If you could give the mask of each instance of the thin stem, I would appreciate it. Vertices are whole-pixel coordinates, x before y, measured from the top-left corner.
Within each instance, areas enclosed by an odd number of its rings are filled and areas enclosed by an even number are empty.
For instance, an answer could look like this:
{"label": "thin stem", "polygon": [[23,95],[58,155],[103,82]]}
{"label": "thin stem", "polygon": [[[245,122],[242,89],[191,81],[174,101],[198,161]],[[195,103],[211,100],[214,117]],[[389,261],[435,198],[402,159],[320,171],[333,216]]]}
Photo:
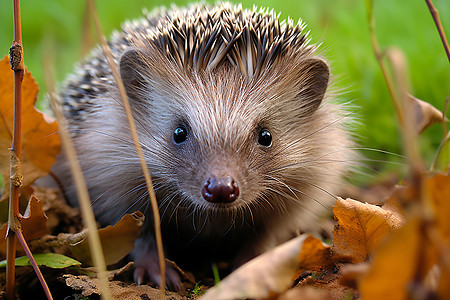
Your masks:
{"label": "thin stem", "polygon": [[126,94],[124,85],[112,57],[111,51],[107,44],[103,34],[102,33],[96,10],[94,0],[89,0],[89,2],[97,31],[98,37],[104,53],[108,61],[120,93],[124,105],[130,128],[130,130],[140,161],[142,169],[146,182],[152,208],[155,231],[155,235],[159,260],[161,281],[160,287],[161,291],[161,298],[165,299],[165,273],[166,267],[163,248],[161,231],[159,210],[152,182],[139,140],[134,119],[132,115],[130,105]]}
{"label": "thin stem", "polygon": [[21,164],[22,110],[22,86],[24,74],[23,50],[22,43],[20,11],[20,0],[14,0],[14,40],[10,50],[10,60],[11,68],[14,72],[14,119],[12,145],[10,151],[10,191],[7,240],[7,299],[14,299],[15,271],[16,237],[21,244],[34,268],[48,299],[53,299],[46,283],[24,239],[21,228],[21,221],[22,217],[19,210],[19,196],[23,178]]}
{"label": "thin stem", "polygon": [[436,169],[436,167],[437,161],[444,146],[449,142],[450,138],[450,132],[448,132],[444,137],[437,150],[432,164],[430,168],[431,171]]}
{"label": "thin stem", "polygon": [[17,240],[19,241],[27,256],[40,282],[47,297],[47,299],[53,299],[47,284],[35,260],[25,240],[21,230],[20,230],[16,232],[17,236]]}
{"label": "thin stem", "polygon": [[[367,15],[369,23],[369,28],[372,45],[375,55],[383,74],[390,95],[392,99],[402,133],[404,145],[410,164],[413,178],[417,172],[422,169],[420,159],[415,145],[416,137],[413,133],[413,118],[406,118],[403,116],[414,116],[410,106],[410,101],[408,101],[407,85],[405,80],[406,76],[405,72],[406,64],[403,55],[400,51],[391,50],[386,53],[381,53],[378,44],[375,33],[375,24],[373,10],[373,1],[366,1]],[[387,57],[392,67],[392,72],[397,86],[393,85],[394,80],[389,76],[387,69],[383,61],[383,56]]]}
{"label": "thin stem", "polygon": [[444,137],[447,133],[447,121],[448,121],[446,117],[450,100],[450,97],[446,97],[446,98],[444,106],[442,122],[443,124],[443,131]]}
{"label": "thin stem", "polygon": [[429,8],[431,14],[435,23],[442,42],[448,59],[450,63],[450,50],[448,42],[441,22],[440,19],[438,11],[434,6],[431,0],[425,0]]}
{"label": "thin stem", "polygon": [[7,299],[14,299],[15,273],[15,267],[14,263],[16,251],[16,233],[20,231],[20,220],[21,216],[19,210],[19,192],[22,182],[22,175],[20,162],[21,154],[21,119],[22,97],[22,85],[24,70],[22,44],[20,12],[20,0],[14,0],[14,40],[10,50],[10,60],[11,68],[14,72],[14,114],[13,137],[12,145],[10,151],[10,188],[9,209],[8,220],[7,243],[7,260],[8,264],[7,269]]}
{"label": "thin stem", "polygon": [[22,36],[21,27],[20,8],[20,0],[13,0],[14,8],[14,42],[19,44],[22,45]]}
{"label": "thin stem", "polygon": [[8,234],[7,239],[7,256],[6,279],[6,287],[7,299],[9,300],[13,300],[15,295],[14,291],[15,279],[15,264],[16,242],[16,235],[14,231],[10,231]]}
{"label": "thin stem", "polygon": [[403,122],[403,114],[400,105],[400,101],[397,96],[390,77],[386,68],[382,60],[384,55],[381,52],[379,48],[375,33],[375,23],[373,13],[373,2],[370,2],[367,6],[369,22],[369,30],[371,42],[376,58],[379,64],[387,86],[390,95],[393,100],[393,105],[401,125]]}
{"label": "thin stem", "polygon": [[65,125],[65,121],[60,102],[56,98],[55,94],[54,81],[48,61],[48,57],[44,57],[45,79],[49,93],[50,102],[57,121],[59,125],[59,134],[64,147],[65,155],[68,159],[70,169],[72,173],[81,210],[84,222],[88,229],[88,239],[93,263],[98,271],[99,285],[102,299],[112,299],[110,292],[105,260],[103,255],[102,246],[98,232],[94,214],[92,209],[89,195],[73,142]]}

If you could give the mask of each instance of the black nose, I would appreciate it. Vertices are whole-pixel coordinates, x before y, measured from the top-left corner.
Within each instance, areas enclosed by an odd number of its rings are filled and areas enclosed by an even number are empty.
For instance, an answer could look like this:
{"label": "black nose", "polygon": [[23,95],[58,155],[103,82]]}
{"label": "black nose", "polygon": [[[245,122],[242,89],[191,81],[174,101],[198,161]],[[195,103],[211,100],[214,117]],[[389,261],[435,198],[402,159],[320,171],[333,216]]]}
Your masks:
{"label": "black nose", "polygon": [[229,177],[217,177],[209,178],[205,183],[203,187],[202,192],[203,198],[209,202],[216,203],[230,203],[234,201],[238,198],[239,194],[239,188],[237,182],[233,178]]}

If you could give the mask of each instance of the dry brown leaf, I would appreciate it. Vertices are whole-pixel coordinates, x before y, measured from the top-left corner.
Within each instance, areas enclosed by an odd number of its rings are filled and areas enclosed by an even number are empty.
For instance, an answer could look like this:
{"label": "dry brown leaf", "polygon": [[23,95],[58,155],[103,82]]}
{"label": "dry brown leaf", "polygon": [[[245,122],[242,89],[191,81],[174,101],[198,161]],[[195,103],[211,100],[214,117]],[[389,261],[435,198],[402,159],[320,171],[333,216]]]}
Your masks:
{"label": "dry brown leaf", "polygon": [[[339,278],[338,274],[330,274],[327,278],[321,279],[316,279],[309,277],[299,283],[293,290],[300,288],[312,288],[322,293],[316,293],[315,297],[310,299],[332,300],[336,299],[357,299],[356,294],[358,293],[353,289],[341,284]],[[300,297],[296,299],[304,299]]]}
{"label": "dry brown leaf", "polygon": [[43,210],[43,202],[38,200],[35,196],[31,196],[27,209],[22,220],[21,225],[25,239],[29,241],[39,238],[49,233],[49,229],[47,227],[47,219],[48,219]]}
{"label": "dry brown leaf", "polygon": [[309,271],[313,272],[322,271],[326,269],[329,270],[334,267],[334,262],[331,255],[331,247],[325,244],[317,238],[310,236],[308,236],[305,240],[301,249],[299,261],[300,261],[300,265],[298,269],[298,276],[305,271]]}
{"label": "dry brown leaf", "polygon": [[333,297],[331,291],[320,289],[310,286],[303,286],[301,287],[296,287],[289,290],[278,297],[277,300],[300,300],[298,299],[305,300],[326,300],[341,299],[343,298]]}
{"label": "dry brown leaf", "polygon": [[[363,299],[408,299],[411,288],[415,280],[421,280],[417,276],[425,277],[426,273],[437,260],[437,254],[433,248],[429,247],[430,243],[423,237],[423,223],[420,219],[416,218],[410,220],[400,229],[392,234],[386,242],[381,245],[374,256],[372,266],[367,275],[362,278],[359,290]],[[425,271],[420,274],[420,270]]]}
{"label": "dry brown leaf", "polygon": [[436,223],[436,227],[440,235],[440,241],[446,244],[446,247],[450,249],[450,176],[442,174],[438,174],[430,178],[426,179],[425,184],[425,190],[427,193],[427,197],[432,207],[434,214]]}
{"label": "dry brown leaf", "polygon": [[[109,283],[112,299],[130,300],[139,299],[161,299],[160,294],[160,290],[151,287],[147,285],[141,285],[137,286],[136,284],[127,285],[119,281],[110,281]],[[74,290],[81,292],[82,296],[90,298],[95,296],[99,297],[100,294],[98,280],[97,278],[91,278],[85,275],[78,276],[69,274],[61,276],[64,281],[65,281],[66,285]],[[175,292],[166,291],[166,299],[181,300],[186,298]]]}
{"label": "dry brown leaf", "polygon": [[292,285],[294,276],[300,263],[299,259],[301,256],[300,252],[307,237],[306,235],[302,235],[269,251],[259,256],[245,264],[231,274],[214,287],[208,290],[200,299],[205,300],[214,300],[237,299],[250,298],[267,298],[284,292]]}
{"label": "dry brown leaf", "polygon": [[443,113],[429,103],[425,101],[418,99],[411,95],[407,98],[411,101],[413,112],[414,110],[416,124],[414,124],[416,129],[417,133],[420,133],[430,126],[435,123],[442,123],[443,119]]}
{"label": "dry brown leaf", "polygon": [[[450,295],[450,289],[448,283],[450,271],[450,202],[450,176],[442,174],[438,174],[424,180],[422,196],[425,201],[420,210],[413,210],[409,219],[405,226],[392,234],[376,251],[371,268],[368,274],[362,278],[360,286],[361,295],[365,299],[378,299],[382,298],[397,299],[410,299],[417,291],[426,292],[437,292],[438,299],[448,299]],[[414,203],[406,198],[407,194],[416,198],[412,193],[402,193],[404,203]],[[440,281],[435,285],[434,281]]]}
{"label": "dry brown leaf", "polygon": [[362,277],[369,271],[370,265],[367,261],[362,263],[354,264],[344,264],[339,266],[339,281],[342,285],[347,286],[353,288],[357,288],[357,284],[360,278]]}
{"label": "dry brown leaf", "polygon": [[[35,108],[34,105],[37,98],[38,87],[30,72],[25,70],[23,81],[22,94],[22,158],[23,186],[28,186],[38,178],[46,176],[60,151],[60,141],[57,133],[58,129],[56,122]],[[9,60],[6,55],[0,62],[0,173],[5,177],[5,191],[1,200],[7,199],[9,195],[9,164],[10,158],[9,149],[12,144],[13,123],[14,109],[14,77],[13,72],[10,68]]]}
{"label": "dry brown leaf", "polygon": [[439,295],[439,299],[450,299],[450,283],[449,285],[450,279],[450,266],[448,261],[447,263],[443,268],[440,280],[437,289],[437,294]]}
{"label": "dry brown leaf", "polygon": [[34,186],[33,194],[44,202],[43,209],[48,218],[47,225],[52,232],[58,232],[75,233],[81,231],[83,228],[81,221],[80,211],[78,207],[69,206],[66,200],[62,198],[60,189],[48,188],[49,187]]}
{"label": "dry brown leaf", "polygon": [[[140,236],[144,219],[144,215],[138,211],[134,213],[125,215],[119,222],[112,226],[108,226],[98,231],[102,245],[106,264],[109,265],[116,263],[131,252],[134,248],[134,241]],[[92,266],[91,255],[87,238],[87,230],[75,235],[71,235],[68,240],[71,250],[81,262],[82,262]]]}
{"label": "dry brown leaf", "polygon": [[437,238],[435,239],[436,247],[440,250],[441,256],[440,260],[441,262],[441,270],[442,274],[440,280],[438,288],[438,294],[441,299],[450,299],[450,287],[449,283],[450,277],[450,175],[438,174],[425,180],[425,190],[427,194],[427,199],[429,200],[434,213],[435,219],[434,225],[438,234]]}
{"label": "dry brown leaf", "polygon": [[[27,210],[21,222],[22,231],[25,239],[28,242],[35,239],[39,238],[49,233],[46,223],[48,219],[42,209],[42,202],[37,199],[36,197],[32,196],[28,204]],[[0,257],[6,257],[6,239],[0,238]],[[6,232],[8,224],[6,222],[0,229],[0,237],[6,237]],[[19,255],[24,254],[20,245],[17,250]]]}
{"label": "dry brown leaf", "polygon": [[403,217],[394,211],[386,210],[377,206],[349,199],[339,198],[333,210],[338,223],[333,232],[333,250],[335,255],[346,257],[350,262],[357,263],[367,260],[374,250],[387,235],[395,229],[401,227],[404,223]]}

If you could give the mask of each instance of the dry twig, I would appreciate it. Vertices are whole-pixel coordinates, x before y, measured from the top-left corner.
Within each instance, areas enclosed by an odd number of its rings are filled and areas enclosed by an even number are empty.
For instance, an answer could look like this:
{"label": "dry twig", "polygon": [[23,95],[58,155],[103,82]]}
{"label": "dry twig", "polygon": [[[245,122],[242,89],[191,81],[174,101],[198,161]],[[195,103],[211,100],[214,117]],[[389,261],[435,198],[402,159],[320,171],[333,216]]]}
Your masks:
{"label": "dry twig", "polygon": [[165,273],[166,267],[163,248],[161,232],[159,209],[153,187],[152,182],[139,140],[134,119],[132,115],[130,105],[126,94],[124,85],[112,57],[111,51],[107,44],[101,29],[96,10],[95,5],[93,0],[88,0],[92,13],[97,31],[98,36],[101,46],[110,66],[121,96],[124,105],[132,136],[140,161],[149,194],[151,206],[152,206],[156,240],[158,253],[161,278],[160,286],[161,290],[161,298],[165,299]]}
{"label": "dry twig", "polygon": [[24,70],[21,27],[20,12],[20,0],[14,0],[14,40],[10,50],[10,60],[11,68],[14,72],[14,104],[14,114],[13,137],[12,146],[10,150],[10,189],[9,208],[7,238],[7,269],[6,273],[7,289],[7,299],[14,299],[15,271],[16,239],[19,241],[26,253],[34,269],[48,299],[53,299],[48,287],[26,243],[21,230],[21,222],[22,216],[19,210],[19,196],[23,178],[21,166],[21,154],[22,116],[22,85],[24,74]]}
{"label": "dry twig", "polygon": [[442,42],[448,59],[450,63],[450,50],[448,42],[441,22],[440,19],[438,11],[434,6],[431,0],[425,0],[429,8],[431,14],[435,23]]}

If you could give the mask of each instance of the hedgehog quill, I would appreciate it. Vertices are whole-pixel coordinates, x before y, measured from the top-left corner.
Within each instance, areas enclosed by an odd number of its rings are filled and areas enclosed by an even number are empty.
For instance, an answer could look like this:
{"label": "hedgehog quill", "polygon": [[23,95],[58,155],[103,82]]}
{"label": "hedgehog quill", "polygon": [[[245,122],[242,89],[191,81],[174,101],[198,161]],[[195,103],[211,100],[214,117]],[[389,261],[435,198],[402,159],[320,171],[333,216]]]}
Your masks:
{"label": "hedgehog quill", "polygon": [[[197,5],[149,13],[144,18],[124,24],[121,32],[114,33],[109,43],[127,91],[141,144],[152,177],[160,211],[163,239],[166,255],[176,261],[190,260],[207,263],[213,261],[228,260],[236,267],[293,236],[297,230],[308,231],[320,227],[320,215],[333,204],[334,196],[353,159],[352,143],[345,126],[348,113],[339,105],[333,103],[329,90],[330,73],[327,61],[318,54],[317,45],[310,44],[302,23],[294,24],[292,20],[281,21],[276,14],[265,9],[246,10],[228,3],[213,6]],[[145,184],[117,87],[108,64],[100,48],[96,48],[66,81],[59,93],[67,121],[88,186],[94,211],[99,221],[105,225],[117,222],[124,214],[139,210],[145,212],[146,220],[142,236],[137,241],[132,255],[136,263],[135,280],[142,283],[146,279],[159,283],[159,269],[151,209]],[[54,170],[62,182],[70,203],[77,204],[75,191],[64,156],[60,157]],[[180,285],[178,274],[168,266],[167,281],[169,288],[177,289]]]}

